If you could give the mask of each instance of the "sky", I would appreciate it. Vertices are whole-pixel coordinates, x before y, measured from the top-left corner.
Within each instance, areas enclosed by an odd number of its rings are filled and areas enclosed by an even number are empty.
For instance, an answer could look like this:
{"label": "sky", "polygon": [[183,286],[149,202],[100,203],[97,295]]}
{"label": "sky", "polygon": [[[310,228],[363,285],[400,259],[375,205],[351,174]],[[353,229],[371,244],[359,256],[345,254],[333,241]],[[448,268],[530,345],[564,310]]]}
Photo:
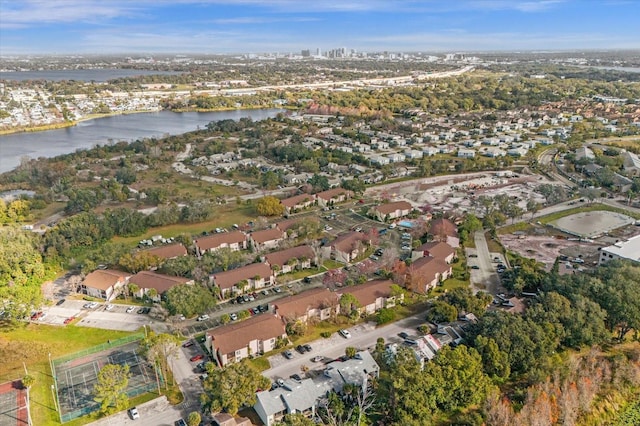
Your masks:
{"label": "sky", "polygon": [[203,53],[211,54],[260,53],[267,52],[298,53],[303,49],[324,51],[343,47],[365,52],[394,51],[444,52],[451,51],[520,51],[600,49],[640,49],[640,0],[270,0],[0,0],[0,55],[39,54]]}

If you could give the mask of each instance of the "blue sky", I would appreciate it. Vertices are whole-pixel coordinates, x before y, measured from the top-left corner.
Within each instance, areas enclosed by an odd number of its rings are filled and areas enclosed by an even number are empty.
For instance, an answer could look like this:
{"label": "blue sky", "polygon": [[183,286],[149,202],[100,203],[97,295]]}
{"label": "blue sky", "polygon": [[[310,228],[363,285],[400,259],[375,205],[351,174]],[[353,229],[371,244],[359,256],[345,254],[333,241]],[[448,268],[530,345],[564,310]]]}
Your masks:
{"label": "blue sky", "polygon": [[26,54],[111,53],[223,53],[298,52],[302,49],[328,49],[342,47],[364,51],[439,51],[617,49],[640,48],[640,0],[271,0],[0,0],[0,55]]}

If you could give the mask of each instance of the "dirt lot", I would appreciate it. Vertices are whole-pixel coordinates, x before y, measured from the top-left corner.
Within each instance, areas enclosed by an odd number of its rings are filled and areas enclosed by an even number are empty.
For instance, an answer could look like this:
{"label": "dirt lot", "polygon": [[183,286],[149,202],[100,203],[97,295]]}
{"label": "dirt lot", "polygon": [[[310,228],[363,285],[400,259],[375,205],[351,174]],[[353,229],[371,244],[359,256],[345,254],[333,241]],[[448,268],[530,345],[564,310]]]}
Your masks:
{"label": "dirt lot", "polygon": [[532,258],[544,264],[547,271],[550,271],[556,258],[560,255],[566,255],[570,257],[582,257],[585,261],[585,265],[593,266],[593,261],[597,261],[599,244],[593,243],[585,243],[577,241],[570,241],[566,239],[561,239],[551,235],[545,236],[537,236],[527,235],[523,237],[511,234],[500,235],[501,242],[507,249],[517,253],[525,257]]}

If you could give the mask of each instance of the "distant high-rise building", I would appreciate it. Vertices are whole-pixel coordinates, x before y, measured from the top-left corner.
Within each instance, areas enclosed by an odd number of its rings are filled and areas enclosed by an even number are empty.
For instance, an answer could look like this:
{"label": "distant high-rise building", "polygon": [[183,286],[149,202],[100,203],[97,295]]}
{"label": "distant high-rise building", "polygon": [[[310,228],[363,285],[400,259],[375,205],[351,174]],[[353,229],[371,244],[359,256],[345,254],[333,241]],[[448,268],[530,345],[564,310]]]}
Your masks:
{"label": "distant high-rise building", "polygon": [[301,56],[304,57],[309,57],[310,55],[310,50],[306,49],[308,50],[302,50],[301,52]]}
{"label": "distant high-rise building", "polygon": [[316,56],[322,56],[322,52],[321,48],[317,48],[316,52]]}

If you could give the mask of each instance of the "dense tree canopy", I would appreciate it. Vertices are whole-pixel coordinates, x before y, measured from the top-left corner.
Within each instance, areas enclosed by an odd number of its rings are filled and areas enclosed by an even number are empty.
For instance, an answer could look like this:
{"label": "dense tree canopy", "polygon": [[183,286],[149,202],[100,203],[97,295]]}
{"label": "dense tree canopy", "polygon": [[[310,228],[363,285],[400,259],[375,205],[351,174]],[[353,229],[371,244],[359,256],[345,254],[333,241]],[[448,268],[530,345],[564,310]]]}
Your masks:
{"label": "dense tree canopy", "polygon": [[204,386],[205,392],[202,396],[202,402],[212,413],[224,411],[234,416],[239,409],[245,406],[252,406],[256,401],[256,392],[259,388],[263,390],[270,388],[270,380],[262,375],[252,368],[245,362],[230,365],[223,369],[215,369],[211,371],[209,376],[204,382]]}

